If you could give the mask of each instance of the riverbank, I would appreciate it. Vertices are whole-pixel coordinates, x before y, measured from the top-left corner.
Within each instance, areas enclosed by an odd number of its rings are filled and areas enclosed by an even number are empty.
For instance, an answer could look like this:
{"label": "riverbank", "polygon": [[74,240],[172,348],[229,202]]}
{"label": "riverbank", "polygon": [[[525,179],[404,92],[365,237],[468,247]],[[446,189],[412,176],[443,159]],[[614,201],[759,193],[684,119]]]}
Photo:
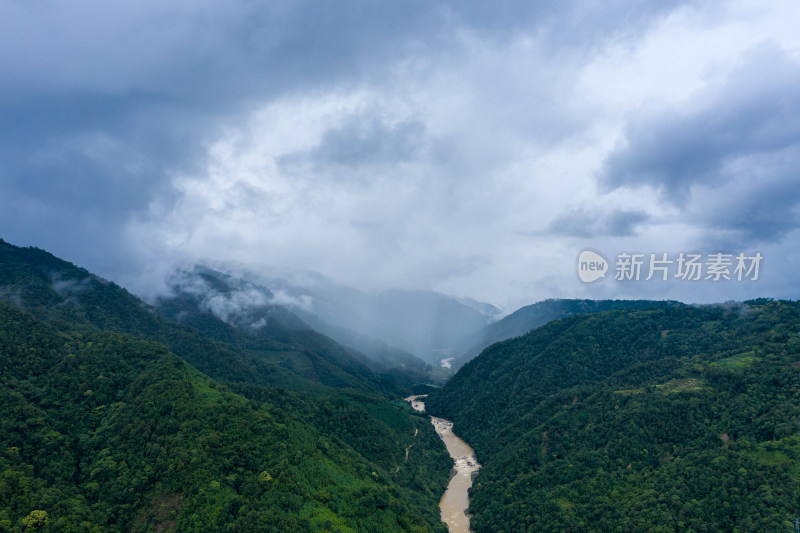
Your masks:
{"label": "riverbank", "polygon": [[[442,519],[448,526],[450,533],[469,533],[469,515],[466,514],[469,507],[468,491],[472,484],[473,478],[481,466],[476,460],[474,450],[464,441],[452,432],[453,423],[445,419],[431,416],[431,421],[437,433],[443,441],[451,457],[455,461],[454,470],[447,488],[439,504]],[[424,402],[418,399],[428,395],[416,395],[404,399],[410,402],[413,409],[424,413],[425,407]]]}

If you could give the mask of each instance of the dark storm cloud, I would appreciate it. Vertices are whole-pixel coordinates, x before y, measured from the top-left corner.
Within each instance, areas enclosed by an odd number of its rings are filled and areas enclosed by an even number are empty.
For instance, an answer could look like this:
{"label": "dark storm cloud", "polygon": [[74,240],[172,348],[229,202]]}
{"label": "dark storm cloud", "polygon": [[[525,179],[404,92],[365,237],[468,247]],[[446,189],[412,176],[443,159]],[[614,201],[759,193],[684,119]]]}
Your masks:
{"label": "dark storm cloud", "polygon": [[[600,184],[607,189],[650,186],[660,191],[667,200],[677,205],[687,205],[693,185],[719,186],[725,182],[727,169],[744,156],[775,153],[800,144],[800,64],[774,45],[765,45],[751,52],[728,77],[677,109],[648,112],[644,110],[628,124],[624,142],[609,154],[598,177]],[[740,174],[750,169],[738,169]]]}
{"label": "dark storm cloud", "polygon": [[[757,195],[747,196],[735,205],[724,215],[713,218],[712,222],[722,227],[729,227],[741,233],[743,243],[766,242],[779,241],[791,231],[800,227],[800,184],[800,176],[797,169],[800,167],[795,166],[792,171],[792,176],[784,182],[758,190]],[[800,165],[800,156],[795,160]]]}
{"label": "dark storm cloud", "polygon": [[590,237],[607,236],[617,237],[632,236],[637,234],[637,227],[648,220],[649,216],[643,211],[616,209],[608,213],[602,213],[595,211],[583,209],[574,209],[561,214],[549,224],[546,233],[565,236],[586,238]]}
{"label": "dark storm cloud", "polygon": [[[446,54],[462,30],[500,40],[523,31],[552,42],[577,42],[591,35],[620,33],[631,19],[642,22],[668,9],[667,2],[655,8],[619,2],[601,7],[579,1],[548,6],[527,2],[437,4],[420,0],[409,2],[214,2],[139,2],[122,6],[92,1],[55,3],[9,2],[0,7],[0,44],[6,52],[0,60],[0,151],[3,195],[39,204],[35,220],[3,221],[20,240],[37,242],[40,234],[75,221],[76,214],[116,231],[134,211],[145,209],[154,198],[164,199],[170,174],[202,166],[207,144],[238,115],[291,90],[311,91],[331,84],[384,83],[385,71],[406,56]],[[421,125],[414,123],[389,127],[367,119],[329,132],[311,159],[356,163],[360,157],[400,157],[415,149],[414,139]],[[80,231],[67,236],[80,248]]]}
{"label": "dark storm cloud", "polygon": [[[3,239],[41,246],[117,281],[154,263],[227,255],[260,264],[354,271],[353,278],[411,279],[422,286],[453,278],[487,292],[511,277],[530,276],[516,241],[519,227],[540,228],[552,219],[549,229],[536,233],[542,254],[563,236],[646,237],[659,213],[609,207],[653,205],[646,190],[626,198],[583,198],[590,208],[561,214],[602,154],[596,135],[604,128],[619,132],[619,117],[634,104],[605,101],[617,81],[634,83],[642,65],[616,76],[615,56],[636,58],[653,35],[660,40],[687,29],[706,32],[700,21],[736,26],[740,20],[700,1],[433,2],[188,0],[117,3],[89,0],[44,3],[9,0],[0,8],[0,144],[0,225]],[[793,61],[775,52],[743,64],[737,72],[685,106],[666,96],[681,112],[652,112],[630,121],[628,144],[610,154],[601,180],[609,190],[644,182],[679,200],[696,183],[716,188],[732,175],[737,184],[760,157],[771,170],[759,186],[735,188],[722,203],[696,196],[685,210],[690,225],[720,229],[740,239],[780,239],[796,226],[796,196],[780,191],[791,184],[793,124],[798,124],[790,89],[797,82]],[[632,103],[651,99],[647,84],[631,89]],[[541,209],[548,218],[522,221],[517,213]],[[780,150],[789,163],[779,172],[774,154]],[[696,74],[673,70],[681,85]],[[788,211],[782,218],[769,208],[773,205]],[[764,103],[784,99],[788,108]]]}
{"label": "dark storm cloud", "polygon": [[651,24],[689,1],[685,0],[670,0],[656,3],[637,0],[614,0],[603,2],[573,0],[558,2],[536,2],[522,1],[500,2],[452,2],[449,6],[450,13],[466,27],[475,29],[490,37],[508,38],[509,33],[525,33],[540,39],[555,53],[567,50],[579,49],[590,54],[597,45],[608,39],[632,39],[647,31]]}
{"label": "dark storm cloud", "polygon": [[349,117],[344,123],[333,127],[323,133],[319,144],[306,152],[287,154],[279,159],[278,163],[289,168],[308,163],[322,169],[333,165],[356,166],[378,164],[392,164],[409,161],[420,152],[425,133],[425,125],[415,120],[389,125],[376,116],[362,113],[355,116]]}
{"label": "dark storm cloud", "polygon": [[746,247],[763,243],[773,243],[781,241],[786,235],[800,227],[800,144],[776,154],[768,154],[747,159],[740,163],[740,175],[732,178],[738,180],[725,188],[709,190],[704,198],[700,198],[690,212],[695,224],[706,229],[706,240],[716,248]]}
{"label": "dark storm cloud", "polygon": [[659,191],[663,199],[681,209],[683,220],[701,230],[706,245],[714,249],[748,246],[778,241],[800,226],[800,94],[800,64],[777,46],[765,44],[751,51],[729,75],[684,104],[680,109],[644,115],[631,121],[626,131],[626,143],[610,153],[599,176],[599,183],[607,189],[650,187]]}
{"label": "dark storm cloud", "polygon": [[[46,101],[18,119],[5,115],[0,126],[3,142],[0,146],[0,155],[4,164],[2,170],[4,188],[19,193],[30,192],[43,202],[55,204],[62,202],[74,209],[125,210],[146,204],[154,184],[165,179],[171,163],[185,160],[190,153],[182,142],[190,133],[191,125],[198,125],[197,119],[159,104],[130,98],[110,102],[103,98],[92,99],[86,98]],[[167,128],[153,127],[170,121],[175,124]]]}
{"label": "dark storm cloud", "polygon": [[6,52],[0,59],[0,192],[9,205],[0,215],[4,237],[23,243],[36,243],[108,272],[130,244],[121,239],[126,222],[156,199],[168,205],[171,177],[203,167],[208,144],[219,136],[220,129],[254,107],[287,92],[299,89],[312,91],[322,85],[379,76],[387,56],[403,54],[403,43],[418,33],[435,42],[442,20],[430,2],[412,4],[359,2],[348,6],[332,2],[180,2],[165,4],[147,1],[123,6],[97,2],[50,4],[11,2],[0,6],[0,44]]}
{"label": "dark storm cloud", "polygon": [[[363,3],[351,10],[338,3],[210,3],[172,9],[150,4],[150,10],[131,8],[131,20],[109,11],[110,6],[85,4],[83,8],[65,4],[54,9],[21,4],[18,10],[9,9],[4,45],[29,61],[0,60],[4,82],[0,88],[0,147],[13,154],[27,153],[12,163],[23,177],[27,169],[24,159],[29,156],[33,170],[53,153],[62,159],[60,168],[87,166],[81,139],[103,136],[133,155],[120,161],[118,153],[111,153],[107,162],[97,153],[97,180],[109,175],[104,165],[126,164],[130,170],[145,164],[139,187],[146,192],[151,182],[164,178],[146,164],[163,170],[202,153],[202,141],[215,138],[217,124],[291,89],[313,90],[316,85],[344,79],[356,80],[374,72],[384,54],[396,54],[394,47],[416,29],[435,40],[437,19],[427,4],[411,5]],[[72,28],[47,28],[58,21],[63,14],[63,23],[79,25]],[[47,168],[52,180],[60,179],[54,168]],[[23,27],[12,27],[15,13]],[[75,9],[86,18],[67,14]],[[106,34],[118,30],[119,36]]]}

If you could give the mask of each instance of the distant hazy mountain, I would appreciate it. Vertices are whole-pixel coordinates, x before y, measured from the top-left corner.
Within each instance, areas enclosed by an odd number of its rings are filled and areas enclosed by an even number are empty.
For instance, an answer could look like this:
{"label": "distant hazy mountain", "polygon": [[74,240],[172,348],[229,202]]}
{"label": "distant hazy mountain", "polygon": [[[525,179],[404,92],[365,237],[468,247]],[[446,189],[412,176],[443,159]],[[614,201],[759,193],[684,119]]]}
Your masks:
{"label": "distant hazy mountain", "polygon": [[440,359],[452,356],[453,349],[460,340],[484,327],[493,318],[452,297],[429,291],[404,291],[394,290],[362,295],[341,305],[338,313],[329,317],[329,321],[336,320],[339,324],[384,340],[388,343],[407,350],[430,362],[438,364]]}
{"label": "distant hazy mountain", "polygon": [[176,273],[171,282],[177,294],[194,295],[202,307],[229,323],[246,328],[258,328],[271,321],[282,322],[286,327],[298,329],[306,325],[362,352],[385,365],[425,369],[428,363],[438,366],[441,358],[450,357],[458,341],[482,328],[500,313],[496,307],[469,299],[461,299],[430,291],[392,291],[367,292],[336,284],[320,275],[308,273],[288,279],[263,276],[251,272],[227,273],[196,266],[193,270]]}
{"label": "distant hazy mountain", "polygon": [[367,292],[335,284],[323,278],[317,278],[314,283],[303,287],[284,285],[285,294],[293,299],[304,298],[301,305],[292,308],[304,321],[312,323],[319,319],[326,324],[347,329],[407,351],[428,362],[438,366],[440,359],[452,356],[454,346],[464,337],[472,334],[493,320],[500,312],[495,306],[471,300],[461,299],[430,291],[406,291],[398,290]]}
{"label": "distant hazy mountain", "polygon": [[404,369],[416,374],[420,381],[427,381],[426,373],[432,367],[412,354],[346,328],[329,324],[308,310],[314,303],[313,297],[305,290],[282,280],[268,280],[273,289],[240,276],[225,273],[201,266],[197,266],[190,270],[176,272],[171,279],[171,293],[156,300],[156,308],[173,319],[184,322],[198,319],[197,313],[208,313],[241,330],[257,336],[269,336],[271,331],[282,329],[292,332],[294,336],[307,335],[310,330],[323,334],[350,348],[359,358],[363,355],[381,367]]}
{"label": "distant hazy mountain", "polygon": [[457,370],[491,344],[522,335],[551,321],[573,315],[619,309],[645,309],[673,305],[678,302],[639,300],[597,300],[575,299],[548,299],[522,308],[496,322],[487,325],[473,334],[461,340],[454,350],[456,357],[452,364],[453,370]]}

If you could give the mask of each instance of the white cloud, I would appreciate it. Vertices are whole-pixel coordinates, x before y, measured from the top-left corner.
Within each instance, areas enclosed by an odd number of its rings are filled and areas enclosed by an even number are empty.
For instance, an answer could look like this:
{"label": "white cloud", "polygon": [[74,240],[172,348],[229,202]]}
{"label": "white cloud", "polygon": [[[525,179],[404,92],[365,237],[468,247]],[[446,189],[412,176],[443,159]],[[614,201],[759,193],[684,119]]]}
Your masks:
{"label": "white cloud", "polygon": [[[770,178],[764,187],[744,187],[745,176],[724,165],[719,188],[699,187],[685,205],[665,204],[655,183],[604,190],[595,180],[610,151],[618,150],[634,123],[656,131],[669,122],[673,109],[685,115],[724,104],[735,72],[749,49],[768,41],[791,61],[798,60],[800,8],[796,2],[683,2],[651,4],[566,2],[546,8],[523,3],[502,9],[466,3],[445,7],[421,4],[399,11],[386,5],[364,8],[360,16],[345,6],[324,14],[312,4],[178,3],[171,7],[144,1],[118,15],[89,0],[68,16],[87,19],[73,28],[54,25],[67,7],[48,12],[20,4],[6,5],[4,12],[17,27],[0,36],[0,42],[28,43],[25,54],[0,59],[10,105],[49,118],[22,121],[0,104],[0,122],[8,132],[28,123],[5,157],[9,185],[0,181],[0,190],[27,206],[32,196],[42,201],[42,213],[14,226],[20,236],[69,243],[86,250],[103,235],[101,251],[77,253],[101,274],[144,289],[173,264],[225,259],[253,266],[319,271],[337,280],[366,287],[395,286],[431,288],[513,306],[550,296],[609,295],[602,291],[695,298],[693,287],[587,288],[576,281],[572,264],[580,249],[664,251],[710,245],[709,230],[732,230],[719,214],[728,208],[768,205],[781,181]],[[52,168],[69,167],[85,194],[79,208],[59,204],[60,189],[45,182]],[[603,222],[606,231],[573,236],[553,224],[578,212]],[[780,229],[771,243],[787,270],[796,257],[778,252],[793,230],[767,217],[754,217],[769,229]],[[47,235],[77,217],[87,229],[65,240]],[[74,111],[59,123],[39,108]],[[766,63],[759,75],[766,86],[779,69]],[[42,166],[40,155],[62,154],[55,165]],[[37,44],[30,37],[50,28],[53,35]],[[50,98],[40,101],[34,96],[49,86]],[[3,223],[23,216],[10,210]],[[314,36],[303,29],[315,22]],[[744,161],[736,151],[730,161]]]}

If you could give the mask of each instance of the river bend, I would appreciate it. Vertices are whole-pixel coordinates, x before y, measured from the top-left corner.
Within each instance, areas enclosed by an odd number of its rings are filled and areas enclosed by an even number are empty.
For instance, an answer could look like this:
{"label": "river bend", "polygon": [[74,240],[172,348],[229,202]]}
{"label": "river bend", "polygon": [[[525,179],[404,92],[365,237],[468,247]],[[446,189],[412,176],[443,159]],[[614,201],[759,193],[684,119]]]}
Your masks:
{"label": "river bend", "polygon": [[[476,460],[474,450],[464,441],[452,432],[453,423],[447,420],[431,416],[431,421],[437,433],[443,441],[450,455],[455,462],[454,473],[439,504],[442,521],[447,524],[450,533],[469,533],[469,517],[466,513],[469,506],[468,491],[472,484],[472,478],[481,466]],[[406,398],[411,404],[413,409],[424,413],[425,405],[420,399],[427,395],[417,395]]]}

